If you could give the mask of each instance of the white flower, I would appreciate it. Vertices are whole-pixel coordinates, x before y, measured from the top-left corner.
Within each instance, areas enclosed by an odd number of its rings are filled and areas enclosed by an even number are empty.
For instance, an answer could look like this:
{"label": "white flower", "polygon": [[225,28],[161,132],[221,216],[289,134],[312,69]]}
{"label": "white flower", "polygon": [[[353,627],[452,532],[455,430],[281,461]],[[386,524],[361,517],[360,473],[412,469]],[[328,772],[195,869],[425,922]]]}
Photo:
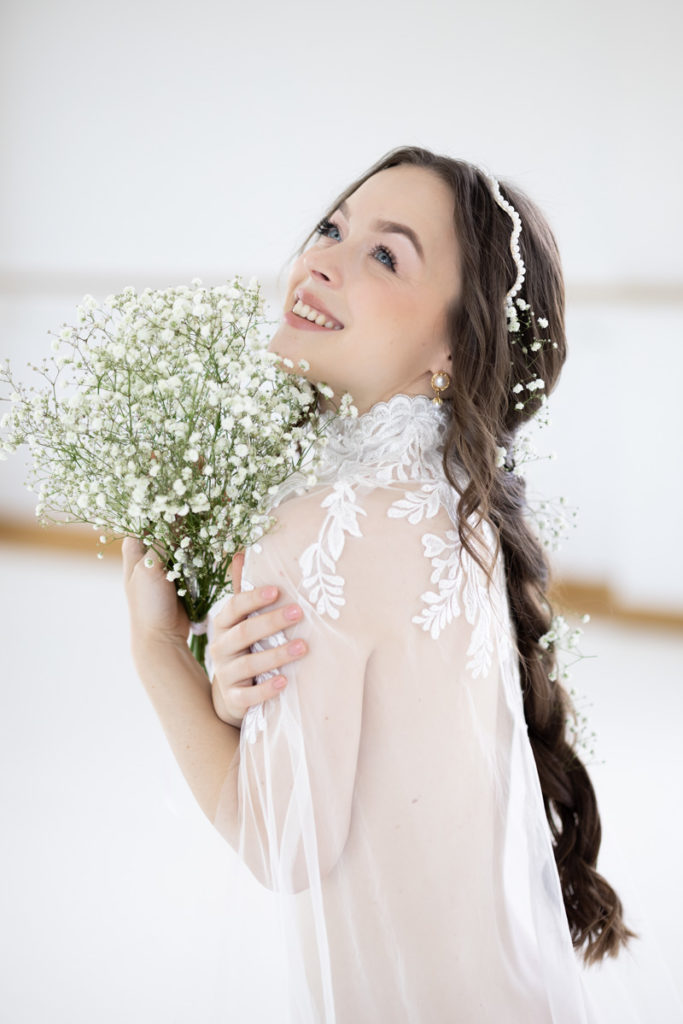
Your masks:
{"label": "white flower", "polygon": [[193,513],[198,513],[206,511],[210,508],[210,502],[205,494],[198,494],[189,499],[189,503]]}
{"label": "white flower", "polygon": [[524,385],[520,383],[516,383],[512,389],[512,393],[514,394],[518,394],[519,393],[524,389]]}
{"label": "white flower", "polygon": [[538,319],[537,317],[537,322],[540,327],[544,329],[548,327],[549,324],[547,319],[543,317],[539,317]]}
{"label": "white flower", "polygon": [[[267,351],[254,327],[262,318],[258,281],[251,279],[249,291],[236,277],[234,285],[209,289],[196,278],[192,285],[158,291],[147,287],[139,297],[132,286],[108,298],[102,308],[88,295],[76,312],[87,327],[63,327],[51,366],[61,371],[57,391],[32,394],[14,383],[0,364],[0,379],[12,385],[12,409],[4,418],[10,436],[0,442],[0,456],[25,442],[34,458],[36,478],[27,485],[39,491],[37,515],[48,507],[68,511],[74,520],[90,521],[102,538],[124,533],[142,536],[147,547],[177,553],[164,569],[170,582],[179,581],[179,594],[217,596],[225,578],[225,556],[252,542],[276,522],[267,511],[282,482],[300,468],[302,450],[312,455],[303,472],[310,484],[315,480],[316,456],[327,440],[319,431],[318,391],[303,376],[286,373],[295,364]],[[340,403],[339,415],[358,415],[349,394]],[[310,370],[310,363],[300,359],[299,370]],[[186,578],[184,566],[192,571],[192,586]]]}
{"label": "white flower", "polygon": [[495,447],[496,457],[495,466],[499,468],[504,466],[507,454],[507,450],[505,447],[497,446]]}

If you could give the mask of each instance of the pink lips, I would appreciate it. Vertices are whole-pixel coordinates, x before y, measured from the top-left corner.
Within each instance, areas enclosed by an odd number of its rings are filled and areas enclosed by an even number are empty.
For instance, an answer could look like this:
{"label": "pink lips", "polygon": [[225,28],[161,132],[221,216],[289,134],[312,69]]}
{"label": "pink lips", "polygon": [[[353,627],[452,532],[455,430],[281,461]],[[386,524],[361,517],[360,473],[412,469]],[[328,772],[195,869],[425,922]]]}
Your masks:
{"label": "pink lips", "polygon": [[343,327],[343,324],[330,313],[313,294],[308,292],[300,288],[295,291],[295,298],[300,300],[305,304],[323,314],[337,327]]}

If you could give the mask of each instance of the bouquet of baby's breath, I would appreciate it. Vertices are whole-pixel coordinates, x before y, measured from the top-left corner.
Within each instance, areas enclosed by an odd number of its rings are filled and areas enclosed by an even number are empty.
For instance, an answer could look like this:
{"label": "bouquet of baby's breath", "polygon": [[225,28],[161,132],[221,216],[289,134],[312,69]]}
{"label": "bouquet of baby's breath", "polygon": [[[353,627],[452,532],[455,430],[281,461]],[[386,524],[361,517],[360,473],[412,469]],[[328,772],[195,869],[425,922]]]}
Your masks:
{"label": "bouquet of baby's breath", "polygon": [[[0,371],[0,381],[10,384],[10,408],[0,422],[7,431],[0,457],[26,443],[34,460],[26,485],[37,493],[36,514],[42,524],[72,522],[88,523],[101,532],[101,544],[124,534],[141,539],[166,567],[193,625],[191,647],[202,665],[207,638],[201,626],[212,604],[231,588],[228,570],[235,553],[258,540],[276,521],[268,510],[280,483],[298,471],[313,483],[326,423],[318,411],[318,393],[331,398],[331,389],[321,382],[317,387],[293,371],[294,363],[267,350],[263,301],[256,278],[245,287],[238,274],[230,284],[208,289],[197,278],[188,286],[137,294],[131,286],[100,305],[88,294],[77,308],[79,327],[64,326],[51,345],[55,353],[33,368],[43,379],[40,388],[15,382],[8,363]],[[349,395],[343,395],[338,410],[341,415],[357,415]]]}

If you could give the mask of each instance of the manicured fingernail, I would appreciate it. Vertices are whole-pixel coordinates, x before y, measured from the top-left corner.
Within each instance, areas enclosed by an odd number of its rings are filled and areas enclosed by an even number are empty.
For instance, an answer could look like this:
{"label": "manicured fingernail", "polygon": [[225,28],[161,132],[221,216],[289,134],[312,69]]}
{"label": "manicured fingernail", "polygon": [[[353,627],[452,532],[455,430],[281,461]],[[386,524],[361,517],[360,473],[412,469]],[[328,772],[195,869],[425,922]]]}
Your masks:
{"label": "manicured fingernail", "polygon": [[273,686],[278,689],[282,688],[285,686],[287,679],[283,676],[277,676],[273,681]]}
{"label": "manicured fingernail", "polygon": [[284,617],[289,620],[295,620],[301,617],[301,610],[297,605],[292,605],[284,609]]}
{"label": "manicured fingernail", "polygon": [[260,597],[265,600],[273,600],[277,595],[277,588],[272,586],[263,587],[260,592]]}
{"label": "manicured fingernail", "polygon": [[295,654],[302,654],[305,650],[305,643],[301,640],[296,640],[288,645],[288,653]]}

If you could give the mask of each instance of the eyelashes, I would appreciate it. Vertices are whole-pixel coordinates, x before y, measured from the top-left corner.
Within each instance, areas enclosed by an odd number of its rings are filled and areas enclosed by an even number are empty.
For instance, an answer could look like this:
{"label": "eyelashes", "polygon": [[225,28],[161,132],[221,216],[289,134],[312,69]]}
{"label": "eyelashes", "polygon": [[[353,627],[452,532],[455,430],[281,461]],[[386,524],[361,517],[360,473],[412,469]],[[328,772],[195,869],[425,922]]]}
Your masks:
{"label": "eyelashes", "polygon": [[[393,252],[386,245],[380,244],[376,244],[370,251],[370,255],[374,256],[381,252],[387,255],[390,263],[383,263],[390,271],[395,273],[397,264],[396,258]],[[338,225],[328,219],[324,219],[319,222],[314,232],[319,235],[329,236],[331,230],[339,231]]]}

